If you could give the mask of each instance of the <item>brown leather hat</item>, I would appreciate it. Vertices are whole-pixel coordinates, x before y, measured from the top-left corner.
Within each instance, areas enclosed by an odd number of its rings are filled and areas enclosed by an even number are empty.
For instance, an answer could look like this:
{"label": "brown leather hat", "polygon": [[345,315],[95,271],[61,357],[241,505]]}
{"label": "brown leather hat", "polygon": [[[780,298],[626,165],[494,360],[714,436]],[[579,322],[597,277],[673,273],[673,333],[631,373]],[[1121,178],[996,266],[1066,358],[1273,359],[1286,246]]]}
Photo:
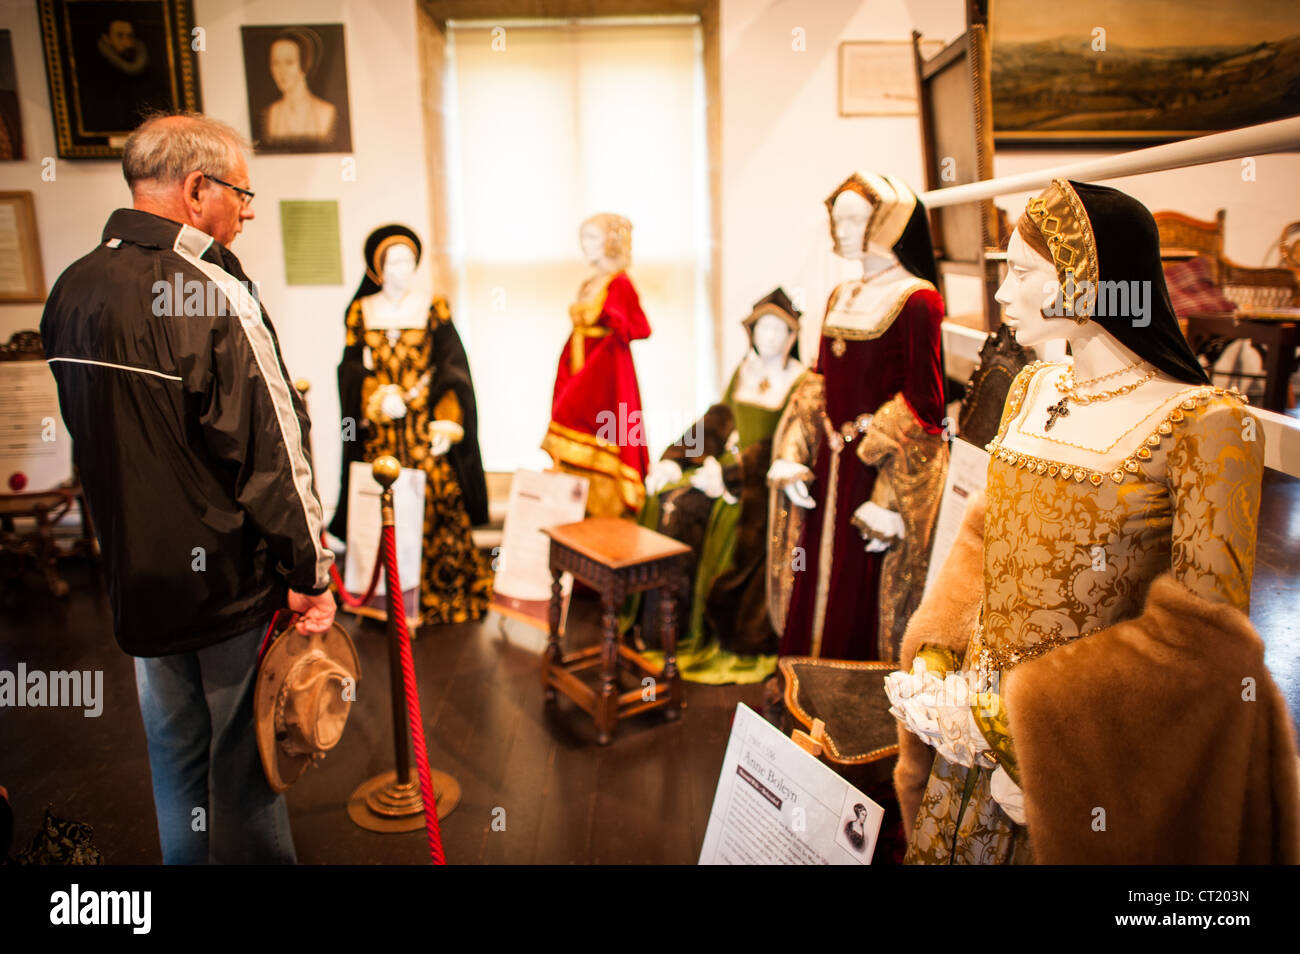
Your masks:
{"label": "brown leather hat", "polygon": [[347,632],[336,622],[322,634],[303,634],[293,625],[274,638],[261,660],[255,689],[254,712],[258,746],[268,783],[275,792],[282,792],[299,779],[309,766],[320,761],[340,739],[361,674],[356,650]]}

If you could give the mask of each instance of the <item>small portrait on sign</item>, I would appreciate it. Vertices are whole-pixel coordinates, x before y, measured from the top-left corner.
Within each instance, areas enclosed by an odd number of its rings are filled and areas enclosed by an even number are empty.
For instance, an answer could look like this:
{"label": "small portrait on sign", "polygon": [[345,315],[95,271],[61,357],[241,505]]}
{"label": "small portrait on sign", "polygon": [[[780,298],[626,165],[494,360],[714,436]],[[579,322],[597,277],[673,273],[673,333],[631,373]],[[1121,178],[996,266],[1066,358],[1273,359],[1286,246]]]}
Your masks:
{"label": "small portrait on sign", "polygon": [[866,828],[869,816],[866,805],[862,803],[856,803],[853,807],[853,816],[847,819],[843,826],[843,832],[845,837],[854,850],[860,853],[865,852],[867,841],[867,833]]}

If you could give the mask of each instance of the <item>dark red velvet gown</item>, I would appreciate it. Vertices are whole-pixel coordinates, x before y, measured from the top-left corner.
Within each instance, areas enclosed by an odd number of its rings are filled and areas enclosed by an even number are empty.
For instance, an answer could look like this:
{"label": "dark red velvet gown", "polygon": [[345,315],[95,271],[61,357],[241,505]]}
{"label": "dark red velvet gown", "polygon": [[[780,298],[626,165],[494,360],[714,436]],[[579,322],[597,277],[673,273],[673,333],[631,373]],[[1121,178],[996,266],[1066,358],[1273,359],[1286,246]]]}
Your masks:
{"label": "dark red velvet gown", "polygon": [[[914,291],[890,327],[877,339],[844,341],[844,353],[837,357],[832,348],[834,339],[824,333],[819,346],[818,369],[825,379],[826,413],[836,430],[864,413],[873,413],[900,390],[927,432],[940,433],[945,414],[941,352],[942,297],[932,289]],[[860,462],[853,442],[840,451],[839,474],[825,615],[819,656],[830,659],[868,660],[876,655],[880,569],[884,553],[866,553],[860,532],[850,524],[854,511],[871,497],[877,470]],[[823,439],[814,468],[815,478],[809,489],[818,506],[808,512],[800,541],[806,560],[805,572],[796,573],[786,626],[779,649],[781,655],[811,655],[823,524],[832,450]]]}

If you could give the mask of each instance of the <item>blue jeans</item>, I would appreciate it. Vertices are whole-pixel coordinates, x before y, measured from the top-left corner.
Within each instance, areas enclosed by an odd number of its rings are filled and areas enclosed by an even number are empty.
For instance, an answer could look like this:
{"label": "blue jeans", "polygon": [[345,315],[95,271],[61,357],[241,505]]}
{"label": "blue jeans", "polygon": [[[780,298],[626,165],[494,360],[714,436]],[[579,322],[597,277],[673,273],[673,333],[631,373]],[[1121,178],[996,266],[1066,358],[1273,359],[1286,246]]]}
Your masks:
{"label": "blue jeans", "polygon": [[266,781],[254,731],[253,704],[258,652],[266,630],[264,626],[199,651],[135,660],[137,687],[147,740],[162,855],[164,864],[295,864],[296,858],[284,795],[274,793]]}

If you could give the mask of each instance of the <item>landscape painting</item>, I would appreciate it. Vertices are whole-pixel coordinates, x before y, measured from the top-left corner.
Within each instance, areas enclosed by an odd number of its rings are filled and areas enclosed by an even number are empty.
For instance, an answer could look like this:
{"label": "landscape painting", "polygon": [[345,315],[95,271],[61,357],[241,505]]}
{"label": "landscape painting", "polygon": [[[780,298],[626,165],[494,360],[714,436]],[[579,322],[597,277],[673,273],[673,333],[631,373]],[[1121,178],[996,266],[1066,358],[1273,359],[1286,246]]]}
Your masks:
{"label": "landscape painting", "polygon": [[1097,0],[1086,5],[1046,4],[1038,0],[991,0],[990,17],[995,138],[999,144],[1084,142],[1097,140],[1168,141],[1252,125],[1300,113],[1300,4],[1294,0],[1253,0],[1249,3],[1224,3],[1220,0]]}

